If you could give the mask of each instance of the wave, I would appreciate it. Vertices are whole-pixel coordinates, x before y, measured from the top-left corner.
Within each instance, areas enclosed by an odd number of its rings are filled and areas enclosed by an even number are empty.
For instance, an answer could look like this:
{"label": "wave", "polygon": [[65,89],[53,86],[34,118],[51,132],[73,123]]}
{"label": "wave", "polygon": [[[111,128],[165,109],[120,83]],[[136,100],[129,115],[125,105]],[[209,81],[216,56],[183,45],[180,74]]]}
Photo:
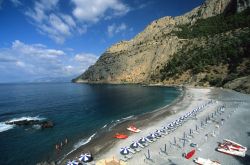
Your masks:
{"label": "wave", "polygon": [[93,137],[97,134],[95,133],[93,134],[88,138],[85,138],[81,140],[74,145],[74,149],[76,149],[88,143],[93,139],[91,138],[95,138]]}
{"label": "wave", "polygon": [[34,120],[41,120],[39,121],[44,120],[46,119],[38,116],[33,117],[27,116],[25,117],[14,118],[12,119],[4,122],[13,122],[25,120],[29,121]]}
{"label": "wave", "polygon": [[125,120],[132,119],[134,118],[134,115],[129,116],[121,119]]}
{"label": "wave", "polygon": [[2,122],[0,122],[0,132],[3,132],[11,129],[15,127],[15,125],[6,124],[6,122],[13,122],[25,120],[29,121],[32,120],[44,120],[47,118],[43,118],[38,116],[33,117],[27,116],[23,117],[15,118]]}
{"label": "wave", "polygon": [[63,158],[58,161],[59,165],[60,164],[62,160],[68,156],[70,154],[82,146],[87,144],[88,143],[94,138],[97,133],[95,133],[90,136],[91,137],[85,138],[83,139],[78,142],[73,146],[73,150],[72,150],[62,157]]}
{"label": "wave", "polygon": [[115,121],[112,120],[110,124],[108,125],[110,125],[108,129],[110,132],[112,129],[113,128],[117,125],[126,121],[131,120],[136,118],[136,116],[132,115],[130,116],[119,119]]}
{"label": "wave", "polygon": [[106,124],[100,129],[102,129],[106,128],[108,124]]}
{"label": "wave", "polygon": [[11,129],[14,128],[14,125],[9,125],[4,123],[6,122],[0,122],[0,132],[3,132]]}

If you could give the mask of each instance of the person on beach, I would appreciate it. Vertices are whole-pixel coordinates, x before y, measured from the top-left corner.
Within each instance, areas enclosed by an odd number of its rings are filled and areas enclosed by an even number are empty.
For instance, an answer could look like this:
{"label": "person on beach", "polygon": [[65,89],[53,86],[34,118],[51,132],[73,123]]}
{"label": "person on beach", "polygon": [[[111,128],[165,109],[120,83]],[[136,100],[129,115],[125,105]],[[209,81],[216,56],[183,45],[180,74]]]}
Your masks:
{"label": "person on beach", "polygon": [[59,144],[56,144],[55,147],[58,154],[60,150],[60,148]]}
{"label": "person on beach", "polygon": [[63,146],[63,142],[61,142],[60,144],[61,150]]}
{"label": "person on beach", "polygon": [[66,137],[65,142],[65,146],[68,142],[68,139]]}
{"label": "person on beach", "polygon": [[205,142],[207,142],[208,138],[208,134],[205,134]]}

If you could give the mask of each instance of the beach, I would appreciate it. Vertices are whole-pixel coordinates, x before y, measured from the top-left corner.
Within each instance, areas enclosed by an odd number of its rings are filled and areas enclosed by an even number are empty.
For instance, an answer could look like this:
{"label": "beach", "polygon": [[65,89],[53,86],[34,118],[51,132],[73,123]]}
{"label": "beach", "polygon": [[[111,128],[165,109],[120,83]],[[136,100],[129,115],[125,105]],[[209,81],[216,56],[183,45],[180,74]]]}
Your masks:
{"label": "beach", "polygon": [[[204,106],[201,111],[173,131],[168,133],[167,135],[163,135],[154,142],[149,143],[147,147],[140,148],[140,152],[131,153],[125,163],[128,164],[194,164],[193,159],[199,157],[218,161],[222,164],[230,164],[234,165],[239,164],[247,164],[247,160],[249,163],[249,150],[244,158],[226,155],[217,151],[218,142],[222,142],[223,139],[229,139],[239,143],[249,148],[250,144],[249,138],[250,130],[250,121],[248,120],[250,117],[250,96],[236,92],[231,90],[214,88],[198,88],[186,87],[182,94],[172,105],[163,108],[154,112],[145,114],[137,117],[134,117],[114,127],[109,132],[103,133],[101,137],[98,137],[86,145],[66,156],[60,163],[65,164],[70,159],[74,159],[82,153],[85,152],[92,152],[94,159],[94,161],[88,164],[96,164],[100,160],[113,158],[118,160],[120,159],[124,159],[124,156],[120,154],[120,148],[125,147],[129,147],[133,142],[137,141],[142,137],[146,137],[150,134],[172,122],[199,107]],[[130,133],[125,129],[132,124],[142,130],[140,133]],[[129,135],[128,139],[122,140],[114,139],[113,137],[115,133],[124,133]],[[191,159],[185,159],[182,155],[194,149],[196,151],[194,155]],[[197,145],[196,147],[190,147],[191,142]],[[217,112],[212,118],[210,114]],[[209,121],[205,122],[209,115],[210,117]],[[150,154],[150,159],[148,159],[148,151]],[[184,143],[183,137],[185,136],[186,139]],[[223,107],[223,112],[219,110]]]}

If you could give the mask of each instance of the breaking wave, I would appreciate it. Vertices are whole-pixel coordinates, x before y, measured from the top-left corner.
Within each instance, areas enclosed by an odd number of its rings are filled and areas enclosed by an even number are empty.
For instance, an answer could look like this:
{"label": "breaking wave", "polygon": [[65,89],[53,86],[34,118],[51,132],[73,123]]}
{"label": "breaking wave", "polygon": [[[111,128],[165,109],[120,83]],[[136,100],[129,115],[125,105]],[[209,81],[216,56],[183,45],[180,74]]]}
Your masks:
{"label": "breaking wave", "polygon": [[29,121],[32,120],[44,120],[46,119],[38,116],[34,117],[27,116],[25,117],[15,118],[2,122],[0,122],[0,132],[3,132],[11,129],[15,127],[15,125],[11,125],[5,123],[7,122],[13,122],[25,120]]}
{"label": "breaking wave", "polygon": [[14,125],[9,125],[4,123],[6,122],[0,122],[0,132],[3,132],[11,129],[14,128]]}

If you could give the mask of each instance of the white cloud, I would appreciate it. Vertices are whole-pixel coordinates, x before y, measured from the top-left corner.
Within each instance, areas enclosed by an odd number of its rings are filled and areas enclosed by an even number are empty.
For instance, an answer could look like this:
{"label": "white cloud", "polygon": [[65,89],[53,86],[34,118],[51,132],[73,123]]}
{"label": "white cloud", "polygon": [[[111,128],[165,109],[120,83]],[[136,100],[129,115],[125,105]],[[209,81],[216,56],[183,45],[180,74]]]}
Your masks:
{"label": "white cloud", "polygon": [[54,49],[47,49],[45,45],[39,44],[35,44],[29,45],[25,44],[18,40],[15,40],[12,44],[12,49],[20,53],[31,56],[36,56],[40,58],[54,58],[58,56],[65,55],[65,53],[63,51]]}
{"label": "white cloud", "polygon": [[[129,10],[129,7],[118,0],[72,0],[72,1],[75,5],[75,7],[73,11],[73,15],[78,19],[82,21],[84,21],[97,22],[107,14],[110,16],[108,17],[118,16],[126,14]],[[111,14],[107,11],[110,10],[113,12]]]}
{"label": "white cloud", "polygon": [[17,61],[16,64],[17,66],[22,67],[26,67],[26,64],[25,63],[21,61]]}
{"label": "white cloud", "polygon": [[[87,28],[102,19],[106,20],[115,17],[124,15],[131,10],[127,5],[121,2],[121,0],[71,0],[70,2],[74,5],[72,9],[69,9],[70,13],[66,13],[61,11],[59,3],[65,1],[53,0],[38,0],[34,2],[34,6],[26,11],[24,14],[30,18],[30,23],[37,27],[38,32],[44,35],[46,35],[57,43],[61,44],[65,42],[66,38],[76,34],[80,34],[81,35],[87,32]],[[18,0],[11,0],[17,3],[21,1]]]}
{"label": "white cloud", "polygon": [[23,4],[18,0],[11,0],[11,2],[15,5],[13,6],[17,7],[21,5]]}
{"label": "white cloud", "polygon": [[76,23],[74,19],[69,15],[65,14],[59,12],[58,5],[58,0],[49,0],[51,1],[43,0],[39,0],[41,1],[36,1],[34,4],[34,8],[29,10],[25,12],[26,15],[32,19],[35,23],[33,23],[38,29],[41,33],[47,35],[52,39],[58,43],[63,43],[67,37],[71,36],[73,31],[75,31]]}
{"label": "white cloud", "polygon": [[112,37],[116,34],[123,32],[127,30],[127,25],[125,23],[121,23],[120,25],[113,24],[108,26],[107,31],[109,37]]}
{"label": "white cloud", "polygon": [[[27,78],[34,79],[41,77],[52,77],[75,76],[80,74],[87,69],[90,65],[94,64],[97,59],[96,55],[89,53],[80,53],[73,56],[68,54],[62,50],[49,48],[45,45],[41,44],[27,44],[17,40],[13,42],[11,47],[7,48],[0,48],[0,81],[4,79],[3,75],[13,77],[18,77],[23,79]],[[74,52],[70,52],[71,55]]]}

